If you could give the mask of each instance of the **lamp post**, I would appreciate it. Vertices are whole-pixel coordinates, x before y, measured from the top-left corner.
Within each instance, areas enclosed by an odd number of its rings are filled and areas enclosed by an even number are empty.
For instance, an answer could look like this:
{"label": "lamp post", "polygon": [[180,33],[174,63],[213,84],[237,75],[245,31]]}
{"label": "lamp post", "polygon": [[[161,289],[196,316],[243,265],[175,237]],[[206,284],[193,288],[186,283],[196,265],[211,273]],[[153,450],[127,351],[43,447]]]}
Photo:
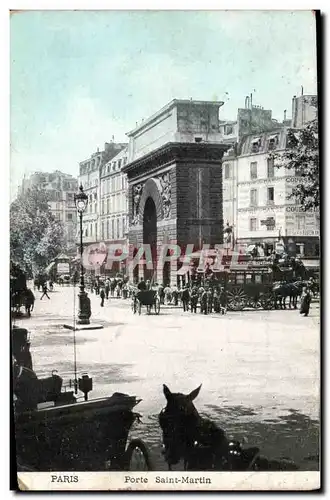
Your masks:
{"label": "lamp post", "polygon": [[80,291],[78,295],[79,299],[78,321],[76,322],[79,324],[90,324],[89,319],[91,315],[90,300],[85,290],[84,278],[83,255],[83,245],[82,224],[83,214],[86,209],[88,201],[88,197],[84,191],[82,184],[79,189],[79,193],[75,194],[74,199],[76,208],[79,214],[80,222]]}

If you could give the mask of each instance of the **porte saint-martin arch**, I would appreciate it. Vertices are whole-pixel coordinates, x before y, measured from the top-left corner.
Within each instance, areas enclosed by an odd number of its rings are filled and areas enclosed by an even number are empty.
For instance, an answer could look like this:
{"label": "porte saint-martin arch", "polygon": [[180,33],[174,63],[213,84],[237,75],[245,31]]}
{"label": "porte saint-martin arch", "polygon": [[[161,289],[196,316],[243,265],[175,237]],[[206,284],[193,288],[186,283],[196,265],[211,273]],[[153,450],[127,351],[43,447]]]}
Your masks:
{"label": "porte saint-martin arch", "polygon": [[128,177],[129,191],[129,245],[137,250],[144,244],[150,245],[152,266],[139,265],[131,273],[130,279],[137,279],[143,276],[147,279],[153,278],[159,283],[177,283],[178,279],[177,273],[181,266],[180,258],[164,265],[159,258],[160,249],[165,245],[173,243],[179,245],[184,253],[186,246],[193,244],[196,251],[206,244],[214,245],[223,242],[222,188],[222,156],[229,146],[220,142],[218,132],[218,113],[221,103],[194,101],[174,101],[129,134],[130,140],[130,162],[123,168]]}

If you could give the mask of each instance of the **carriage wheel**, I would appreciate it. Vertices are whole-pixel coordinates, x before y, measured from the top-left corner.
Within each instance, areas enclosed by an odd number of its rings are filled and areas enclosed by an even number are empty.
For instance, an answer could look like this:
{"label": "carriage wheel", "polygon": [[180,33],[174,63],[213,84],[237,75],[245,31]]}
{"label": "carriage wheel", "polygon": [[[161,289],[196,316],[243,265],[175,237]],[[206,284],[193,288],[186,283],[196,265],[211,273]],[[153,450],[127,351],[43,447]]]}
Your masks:
{"label": "carriage wheel", "polygon": [[254,309],[260,309],[258,308],[262,307],[261,301],[259,297],[255,297],[248,299],[248,307],[250,307]]}
{"label": "carriage wheel", "polygon": [[243,310],[247,303],[247,297],[243,289],[239,288],[234,288],[227,294],[228,300],[228,309],[236,311],[240,311]]}
{"label": "carriage wheel", "polygon": [[160,299],[157,297],[156,297],[154,306],[155,308],[155,314],[158,315],[159,315],[160,311]]}
{"label": "carriage wheel", "polygon": [[124,470],[135,471],[148,471],[153,470],[152,463],[148,449],[144,442],[140,439],[134,439],[130,441],[130,442],[125,452],[124,461]]}
{"label": "carriage wheel", "polygon": [[266,310],[270,310],[274,308],[275,304],[273,295],[269,293],[265,293],[261,298],[261,304],[263,309]]}

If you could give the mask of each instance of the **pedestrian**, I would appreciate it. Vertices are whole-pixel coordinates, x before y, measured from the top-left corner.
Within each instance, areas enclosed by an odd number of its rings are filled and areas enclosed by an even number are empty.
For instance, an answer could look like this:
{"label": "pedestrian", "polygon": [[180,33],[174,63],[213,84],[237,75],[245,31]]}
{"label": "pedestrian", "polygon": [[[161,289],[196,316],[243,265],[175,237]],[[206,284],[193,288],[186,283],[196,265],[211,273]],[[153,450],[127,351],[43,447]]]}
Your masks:
{"label": "pedestrian", "polygon": [[167,285],[164,290],[165,298],[164,302],[166,306],[170,304],[172,299],[171,288]]}
{"label": "pedestrian", "polygon": [[140,290],[143,291],[147,289],[146,282],[145,282],[143,277],[141,277],[137,287],[139,291]]}
{"label": "pedestrian", "polygon": [[108,277],[105,281],[105,296],[108,301],[110,289],[110,281]]}
{"label": "pedestrian", "polygon": [[97,277],[95,283],[95,294],[98,295],[100,294],[100,286],[99,277]]}
{"label": "pedestrian", "polygon": [[164,292],[164,288],[163,284],[160,284],[158,288],[158,293],[160,301],[161,304],[164,305],[164,299],[165,295]]}
{"label": "pedestrian", "polygon": [[49,280],[49,287],[50,291],[53,291],[53,281],[51,280]]}
{"label": "pedestrian", "polygon": [[104,306],[105,292],[103,287],[100,291],[99,296],[100,294],[101,302],[101,307],[105,307]]}
{"label": "pedestrian", "polygon": [[47,293],[50,290],[48,290],[46,282],[44,282],[43,286],[42,284],[42,289],[43,293],[40,299],[41,301],[45,294],[47,298],[50,299],[50,298]]}
{"label": "pedestrian", "polygon": [[172,298],[174,306],[178,306],[178,303],[179,293],[177,285],[173,285],[172,290]]}
{"label": "pedestrian", "polygon": [[201,288],[200,291],[200,313],[207,315],[208,311],[207,310],[207,292],[203,289],[205,288]]}
{"label": "pedestrian", "polygon": [[221,314],[224,315],[227,311],[227,296],[225,291],[223,287],[221,287],[220,290],[219,299]]}
{"label": "pedestrian", "polygon": [[310,309],[311,298],[311,294],[308,288],[306,287],[304,287],[302,293],[301,299],[300,314],[302,314],[306,317],[308,316]]}
{"label": "pedestrian", "polygon": [[189,302],[190,296],[188,287],[185,285],[182,291],[181,298],[182,303],[183,307],[183,311],[185,312],[189,310]]}
{"label": "pedestrian", "polygon": [[198,296],[198,292],[196,288],[194,286],[191,291],[190,296],[191,312],[196,313],[197,313]]}
{"label": "pedestrian", "polygon": [[213,299],[213,306],[215,314],[220,312],[220,306],[219,293],[217,289],[214,290]]}

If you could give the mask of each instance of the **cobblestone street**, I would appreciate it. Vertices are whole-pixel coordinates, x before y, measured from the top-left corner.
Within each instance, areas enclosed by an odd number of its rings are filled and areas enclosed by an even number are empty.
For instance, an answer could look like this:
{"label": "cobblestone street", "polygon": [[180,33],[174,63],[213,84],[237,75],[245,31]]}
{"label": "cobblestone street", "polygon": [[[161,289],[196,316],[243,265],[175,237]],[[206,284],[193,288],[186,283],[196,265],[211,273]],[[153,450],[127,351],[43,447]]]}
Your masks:
{"label": "cobblestone street", "polygon": [[[133,428],[132,434],[143,437],[152,451],[159,470],[165,467],[160,452],[161,433],[156,419],[165,402],[161,384],[166,383],[173,392],[189,392],[202,383],[202,389],[195,403],[200,413],[208,415],[236,439],[247,438],[249,444],[260,446],[263,454],[272,458],[292,458],[302,470],[314,470],[318,469],[319,395],[319,305],[313,302],[309,318],[302,317],[297,310],[228,312],[226,316],[183,313],[181,308],[163,307],[159,316],[147,314],[144,308],[140,317],[131,313],[130,300],[110,299],[101,309],[99,297],[90,294],[92,306],[92,321],[105,325],[102,330],[76,331],[78,373],[86,372],[93,377],[94,388],[89,398],[110,395],[117,391],[135,395],[143,400],[137,408],[142,415],[142,423]],[[72,320],[75,296],[78,292],[77,288],[57,286],[48,299],[40,301],[40,294],[36,291],[36,302],[32,317],[15,320],[31,332],[31,348],[35,370],[39,376],[47,376],[56,368],[66,383],[73,374],[73,331],[63,328],[63,324]]]}

